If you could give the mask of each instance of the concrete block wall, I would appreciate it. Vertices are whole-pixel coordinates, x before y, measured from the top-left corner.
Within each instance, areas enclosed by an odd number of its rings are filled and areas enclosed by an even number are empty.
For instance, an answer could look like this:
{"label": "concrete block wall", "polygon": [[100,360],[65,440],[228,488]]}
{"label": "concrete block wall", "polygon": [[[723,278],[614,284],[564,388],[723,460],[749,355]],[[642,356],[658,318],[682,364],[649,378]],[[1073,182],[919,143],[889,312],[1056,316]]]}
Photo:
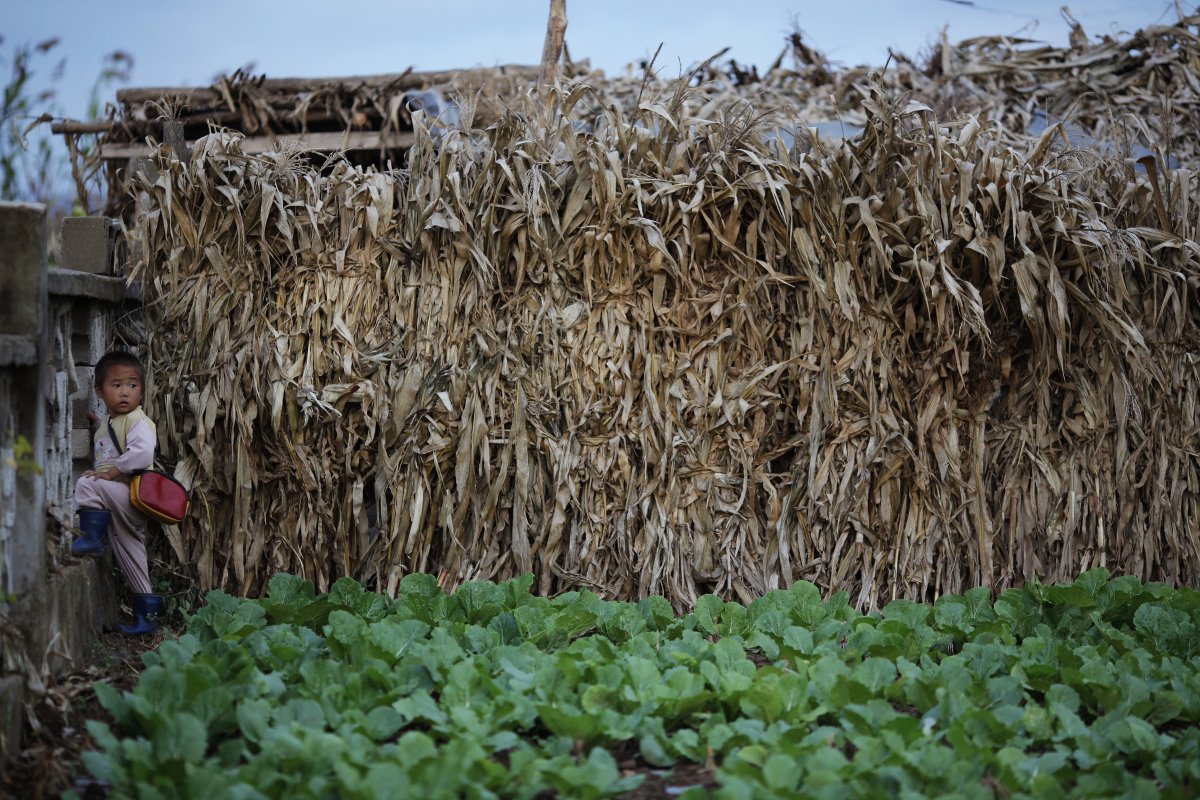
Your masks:
{"label": "concrete block wall", "polygon": [[25,634],[16,623],[21,597],[33,595],[46,570],[43,511],[45,486],[40,472],[17,455],[22,445],[31,446],[34,461],[44,449],[45,409],[42,399],[46,347],[45,324],[47,313],[46,276],[46,215],[44,205],[0,203],[0,297],[4,297],[5,313],[0,315],[0,610],[5,624],[0,627],[0,757],[19,743],[24,684],[14,680],[13,673],[23,668],[28,659]]}
{"label": "concrete block wall", "polygon": [[46,236],[46,210],[41,204],[0,203],[0,295],[4,299],[5,313],[0,316],[0,333],[5,343],[0,348],[0,366],[6,377],[0,388],[0,581],[0,592],[17,597],[31,590],[45,570],[45,546],[41,535],[45,486],[42,476],[35,469],[19,467],[14,458],[19,442],[28,442],[36,458],[45,451],[45,408],[42,397],[45,375],[47,303]]}
{"label": "concrete block wall", "polygon": [[[51,422],[47,450],[47,488],[50,514],[63,524],[72,524],[70,503],[74,482],[84,470],[90,468],[91,450],[88,410],[102,415],[104,408],[94,392],[94,365],[113,345],[116,318],[125,307],[126,295],[124,279],[114,276],[103,276],[92,271],[81,273],[51,269],[49,273],[48,323],[50,331],[47,392]],[[98,256],[112,251],[99,249]]]}
{"label": "concrete block wall", "polygon": [[[117,317],[137,304],[127,293],[124,279],[113,273],[117,253],[114,222],[98,218],[63,224],[63,248],[75,269],[48,269],[46,262],[46,217],[44,206],[0,202],[0,295],[4,306],[0,318],[0,769],[6,754],[18,750],[27,690],[69,667],[83,666],[102,628],[115,621],[118,608],[111,558],[82,560],[69,557],[72,493],[77,475],[89,466],[90,452],[87,410],[101,411],[93,390],[93,366],[111,346]],[[29,442],[37,468],[17,460],[18,442]]]}
{"label": "concrete block wall", "polygon": [[61,232],[61,267],[75,271],[106,275],[110,275],[115,253],[119,243],[120,227],[116,220],[103,217],[68,217],[63,220]]}

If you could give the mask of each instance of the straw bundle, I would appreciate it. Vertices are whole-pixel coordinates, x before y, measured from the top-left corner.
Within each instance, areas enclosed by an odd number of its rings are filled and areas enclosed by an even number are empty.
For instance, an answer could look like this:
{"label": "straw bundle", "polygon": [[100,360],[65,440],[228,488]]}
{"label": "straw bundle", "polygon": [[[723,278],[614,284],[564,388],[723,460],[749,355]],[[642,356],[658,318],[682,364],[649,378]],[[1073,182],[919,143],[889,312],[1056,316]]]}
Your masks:
{"label": "straw bundle", "polygon": [[408,571],[443,571],[451,581],[534,572],[543,593],[585,585],[613,598],[663,594],[682,607],[707,590],[745,599],[800,578],[851,591],[860,606],[1033,579],[1062,580],[1097,564],[1150,579],[1194,583],[1200,575],[1197,317],[1192,294],[1200,285],[1196,172],[1157,154],[1142,173],[1115,157],[1065,148],[1062,124],[1015,148],[1013,131],[973,115],[940,123],[930,108],[877,82],[861,83],[863,135],[833,145],[813,137],[788,148],[747,105],[710,103],[681,84],[626,111],[606,92],[579,85],[558,100],[549,118],[509,111],[487,130],[432,138],[421,124],[407,170],[385,174],[339,162],[314,171],[293,153],[244,156],[236,134],[213,132],[184,163],[160,152],[157,179],[135,178],[137,236],[148,303],[151,414],[201,501],[184,531],[169,532],[178,559],[194,566],[200,584],[255,594],[275,570],[295,571],[325,586],[346,574],[392,593]]}

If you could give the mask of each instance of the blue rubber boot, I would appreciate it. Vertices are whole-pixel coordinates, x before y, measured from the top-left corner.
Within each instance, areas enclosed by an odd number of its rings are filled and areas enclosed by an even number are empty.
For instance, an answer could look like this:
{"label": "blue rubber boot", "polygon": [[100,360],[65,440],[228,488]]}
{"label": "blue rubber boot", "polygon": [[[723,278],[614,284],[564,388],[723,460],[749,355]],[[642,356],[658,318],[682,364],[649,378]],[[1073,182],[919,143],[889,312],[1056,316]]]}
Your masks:
{"label": "blue rubber boot", "polygon": [[157,630],[157,621],[162,612],[163,606],[163,597],[153,594],[139,594],[135,593],[132,597],[132,604],[135,620],[133,625],[115,624],[115,629],[124,635],[135,636],[154,634]]}
{"label": "blue rubber boot", "polygon": [[71,554],[77,556],[92,555],[103,556],[105,549],[105,544],[104,540],[111,516],[110,512],[102,509],[80,508],[78,511],[80,528],[83,534],[71,544]]}

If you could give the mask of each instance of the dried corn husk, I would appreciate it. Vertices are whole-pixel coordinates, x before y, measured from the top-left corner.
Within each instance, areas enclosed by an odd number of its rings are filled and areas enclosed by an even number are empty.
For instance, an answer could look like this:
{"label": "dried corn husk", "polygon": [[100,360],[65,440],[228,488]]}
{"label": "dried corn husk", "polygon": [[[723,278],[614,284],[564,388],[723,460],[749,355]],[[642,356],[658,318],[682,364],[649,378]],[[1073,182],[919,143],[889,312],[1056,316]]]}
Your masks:
{"label": "dried corn husk", "polygon": [[778,116],[691,92],[684,82],[631,104],[612,102],[612,87],[565,86],[549,117],[506,110],[489,129],[432,136],[419,119],[407,170],[384,173],[338,161],[320,172],[290,153],[245,156],[236,133],[213,132],[182,162],[160,152],[156,179],[135,178],[135,228],[150,319],[151,412],[201,501],[174,550],[204,586],[255,594],[278,569],[304,574],[322,588],[346,574],[393,593],[406,572],[437,571],[452,581],[534,572],[543,593],[584,585],[612,598],[662,594],[683,607],[708,590],[743,600],[801,578],[850,593],[859,605],[1071,576],[1095,565],[1171,583],[1196,583],[1200,570],[1200,481],[1196,290],[1200,283],[1195,158],[1175,166],[1149,132],[1152,170],[1136,170],[1118,150],[1074,148],[1063,124],[1031,136],[989,116],[947,114],[886,82],[860,76],[862,134],[843,141],[774,138]]}

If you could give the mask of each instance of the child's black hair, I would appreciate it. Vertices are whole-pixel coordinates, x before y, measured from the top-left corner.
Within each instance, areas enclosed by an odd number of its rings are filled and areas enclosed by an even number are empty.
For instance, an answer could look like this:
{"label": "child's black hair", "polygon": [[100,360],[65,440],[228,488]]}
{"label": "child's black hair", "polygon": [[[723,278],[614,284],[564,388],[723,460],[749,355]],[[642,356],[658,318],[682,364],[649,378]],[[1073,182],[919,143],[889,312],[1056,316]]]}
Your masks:
{"label": "child's black hair", "polygon": [[141,381],[145,383],[145,373],[143,365],[135,355],[126,351],[112,351],[102,356],[95,366],[94,383],[95,387],[100,388],[104,383],[109,368],[116,366],[127,366],[137,369]]}

